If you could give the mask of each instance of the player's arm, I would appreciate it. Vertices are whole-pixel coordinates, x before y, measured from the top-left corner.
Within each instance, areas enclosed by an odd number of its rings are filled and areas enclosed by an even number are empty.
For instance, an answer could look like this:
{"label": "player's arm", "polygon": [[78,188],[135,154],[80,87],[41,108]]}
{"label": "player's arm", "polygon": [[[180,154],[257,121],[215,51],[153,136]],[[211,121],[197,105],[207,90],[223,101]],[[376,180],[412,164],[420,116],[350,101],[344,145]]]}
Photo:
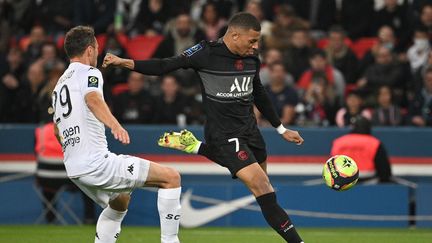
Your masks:
{"label": "player's arm", "polygon": [[176,70],[182,68],[190,68],[199,69],[204,63],[208,61],[208,52],[205,46],[205,42],[202,42],[186,50],[180,55],[161,59],[157,58],[146,60],[140,60],[124,59],[110,53],[107,53],[103,61],[102,67],[105,68],[109,66],[114,66],[128,69],[147,75],[162,75]]}
{"label": "player's arm", "polygon": [[281,122],[269,97],[267,93],[262,85],[258,75],[255,76],[253,83],[253,90],[254,102],[257,108],[271,124],[271,125],[277,129],[278,133],[282,135],[286,141],[297,143],[295,144],[301,145],[304,141],[297,131],[286,129]]}
{"label": "player's arm", "polygon": [[109,109],[108,106],[103,99],[100,93],[95,91],[91,91],[85,95],[85,101],[88,107],[98,120],[102,122],[106,126],[110,128],[113,135],[115,139],[119,140],[122,144],[130,144],[130,139],[128,133],[120,124],[117,120],[112,114]]}
{"label": "player's arm", "polygon": [[108,52],[104,59],[102,67],[106,67],[110,65],[128,69],[147,75],[162,75],[181,68],[186,68],[190,67],[187,60],[184,56],[176,56],[168,58],[158,59],[158,58],[146,60],[137,60],[127,59],[121,58],[109,53]]}

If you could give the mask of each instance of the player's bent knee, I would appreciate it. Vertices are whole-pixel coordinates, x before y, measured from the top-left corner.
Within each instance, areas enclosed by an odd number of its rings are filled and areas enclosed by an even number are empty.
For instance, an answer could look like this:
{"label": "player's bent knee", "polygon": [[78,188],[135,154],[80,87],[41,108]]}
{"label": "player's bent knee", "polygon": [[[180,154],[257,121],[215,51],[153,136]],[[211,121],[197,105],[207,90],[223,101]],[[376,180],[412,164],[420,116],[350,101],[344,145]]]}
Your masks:
{"label": "player's bent knee", "polygon": [[125,193],[121,193],[123,194],[118,195],[115,199],[109,202],[110,207],[115,210],[118,211],[125,211],[129,208],[128,207],[130,200],[130,195]]}
{"label": "player's bent knee", "polygon": [[274,192],[274,190],[270,182],[267,177],[267,179],[259,180],[255,180],[251,183],[249,187],[250,189],[256,197],[273,192]]}
{"label": "player's bent knee", "polygon": [[181,177],[178,171],[172,168],[168,167],[166,169],[166,181],[165,185],[162,186],[162,188],[175,188],[180,187],[181,181]]}

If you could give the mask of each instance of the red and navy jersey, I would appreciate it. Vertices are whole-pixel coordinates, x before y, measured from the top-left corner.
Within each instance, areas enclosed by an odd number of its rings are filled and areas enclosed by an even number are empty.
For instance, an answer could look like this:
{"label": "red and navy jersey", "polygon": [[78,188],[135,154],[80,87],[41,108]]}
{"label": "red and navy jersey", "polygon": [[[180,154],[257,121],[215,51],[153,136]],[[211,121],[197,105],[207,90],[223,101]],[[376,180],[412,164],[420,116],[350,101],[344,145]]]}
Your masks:
{"label": "red and navy jersey", "polygon": [[281,123],[263,87],[259,78],[259,72],[260,62],[257,56],[240,56],[232,53],[221,39],[219,41],[211,42],[203,41],[188,49],[178,56],[162,59],[153,59],[145,61],[135,61],[135,71],[151,75],[160,75],[181,68],[191,68],[195,70],[200,78],[204,109],[206,115],[205,136],[207,142],[216,142],[234,137],[249,137],[251,131],[255,131],[257,126],[253,110],[254,103],[275,128],[281,124]]}

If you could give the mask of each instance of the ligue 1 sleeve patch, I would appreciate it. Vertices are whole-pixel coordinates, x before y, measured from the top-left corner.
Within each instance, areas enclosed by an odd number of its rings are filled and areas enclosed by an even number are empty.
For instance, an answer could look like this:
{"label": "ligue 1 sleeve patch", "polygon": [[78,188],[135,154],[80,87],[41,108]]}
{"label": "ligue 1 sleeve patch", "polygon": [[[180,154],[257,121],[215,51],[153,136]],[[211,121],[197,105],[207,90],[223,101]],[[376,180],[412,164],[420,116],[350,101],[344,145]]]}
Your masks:
{"label": "ligue 1 sleeve patch", "polygon": [[94,76],[89,76],[88,79],[88,87],[96,87],[97,89],[98,85],[98,77]]}
{"label": "ligue 1 sleeve patch", "polygon": [[197,44],[193,46],[183,52],[183,56],[184,55],[188,57],[192,56],[194,54],[198,51],[202,49],[204,47],[200,44]]}

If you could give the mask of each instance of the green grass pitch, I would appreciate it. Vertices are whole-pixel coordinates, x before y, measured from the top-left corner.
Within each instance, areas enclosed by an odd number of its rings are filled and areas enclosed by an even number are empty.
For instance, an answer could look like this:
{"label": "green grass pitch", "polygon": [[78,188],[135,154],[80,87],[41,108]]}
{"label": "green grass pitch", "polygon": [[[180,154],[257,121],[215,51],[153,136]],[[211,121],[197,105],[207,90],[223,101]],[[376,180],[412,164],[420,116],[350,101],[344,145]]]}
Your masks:
{"label": "green grass pitch", "polygon": [[[306,243],[394,243],[428,243],[432,242],[432,229],[386,229],[376,228],[372,229],[364,228],[300,228],[299,231]],[[0,242],[9,243],[47,243],[54,242],[69,243],[93,242],[95,226],[42,226],[38,225],[32,226],[6,226],[4,225],[0,227]],[[181,229],[180,234],[181,242],[186,243],[204,242],[207,243],[270,243],[283,242],[275,232],[268,228],[220,228],[205,227],[194,229]],[[139,227],[125,226],[122,230],[118,243],[132,243],[136,242],[149,243],[159,243],[159,228],[153,227]]]}

